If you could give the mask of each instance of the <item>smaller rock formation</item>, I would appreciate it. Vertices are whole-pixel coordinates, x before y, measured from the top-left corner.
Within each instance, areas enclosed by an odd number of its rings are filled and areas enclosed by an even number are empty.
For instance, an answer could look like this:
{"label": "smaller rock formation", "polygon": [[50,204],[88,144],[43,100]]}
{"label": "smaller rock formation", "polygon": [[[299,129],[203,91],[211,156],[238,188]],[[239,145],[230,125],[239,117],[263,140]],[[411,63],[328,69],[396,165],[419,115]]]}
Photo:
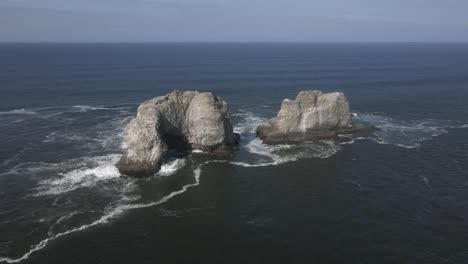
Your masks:
{"label": "smaller rock formation", "polygon": [[148,176],[158,172],[170,149],[187,150],[197,149],[209,152],[224,151],[230,149],[238,144],[239,135],[233,132],[233,128],[230,121],[230,114],[227,103],[210,92],[201,93],[194,91],[175,91],[164,96],[157,97],[143,103],[139,106],[137,116],[126,126],[124,141],[127,147],[122,157],[116,166],[122,174],[133,176]]}
{"label": "smaller rock formation", "polygon": [[373,127],[357,126],[352,125],[349,103],[343,93],[336,92],[325,94],[319,91],[302,91],[297,96],[295,100],[284,99],[282,103],[281,109],[276,117],[268,122],[260,125],[257,129],[257,135],[264,143],[269,144],[298,143],[306,141],[337,138],[341,134],[350,134],[360,132],[370,132],[378,129]]}

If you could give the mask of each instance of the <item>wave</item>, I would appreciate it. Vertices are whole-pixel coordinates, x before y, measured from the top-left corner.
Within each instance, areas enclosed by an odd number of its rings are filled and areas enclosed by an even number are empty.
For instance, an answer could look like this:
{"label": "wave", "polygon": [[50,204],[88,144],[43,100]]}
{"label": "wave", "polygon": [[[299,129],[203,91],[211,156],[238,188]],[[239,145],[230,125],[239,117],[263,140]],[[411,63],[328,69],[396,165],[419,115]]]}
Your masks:
{"label": "wave", "polygon": [[[165,203],[174,197],[185,192],[190,188],[197,186],[200,182],[200,178],[203,166],[212,163],[228,163],[239,166],[250,167],[256,167],[276,165],[281,164],[288,161],[288,159],[280,159],[269,163],[251,164],[243,162],[235,162],[223,160],[213,160],[202,163],[193,170],[194,178],[194,182],[184,185],[180,190],[174,191],[157,201],[147,203],[121,204],[107,210],[105,215],[90,223],[76,227],[60,233],[53,234],[54,226],[63,222],[80,213],[75,211],[59,218],[54,225],[49,228],[49,237],[45,238],[35,245],[27,252],[20,257],[16,258],[6,257],[0,257],[0,262],[17,263],[27,259],[34,253],[46,247],[50,242],[70,234],[85,230],[91,227],[107,223],[121,215],[126,211],[131,210],[152,207]],[[35,195],[56,195],[83,187],[89,187],[98,180],[103,179],[110,179],[121,176],[113,165],[121,155],[110,155],[107,156],[93,158],[100,164],[96,167],[92,168],[81,168],[62,174],[62,178],[54,180],[48,180],[41,182],[45,189]],[[162,166],[161,171],[157,174],[162,175],[170,175],[174,173],[185,166],[185,159],[177,159]],[[53,167],[58,167],[61,165],[55,164]],[[51,165],[45,163],[40,165]]]}
{"label": "wave", "polygon": [[367,114],[365,113],[356,115],[353,120],[357,123],[375,126],[380,128],[383,130],[364,136],[358,136],[353,139],[356,140],[369,140],[379,144],[392,145],[410,149],[420,147],[423,142],[442,135],[448,133],[451,128],[464,128],[464,125],[460,125],[460,121],[448,120],[424,119],[426,120],[400,120],[389,117],[376,114]]}
{"label": "wave", "polygon": [[[230,163],[234,165],[248,167],[255,167],[277,165],[287,161],[285,160],[277,160],[270,163],[250,164],[243,162],[232,162],[224,160],[213,160],[202,163],[193,170],[194,178],[194,182],[184,185],[180,190],[174,191],[157,201],[147,203],[121,204],[109,209],[105,210],[106,213],[98,219],[88,224],[82,225],[59,233],[53,234],[54,226],[68,220],[74,216],[81,213],[74,211],[59,218],[49,229],[49,237],[45,238],[35,245],[27,252],[20,257],[16,258],[6,257],[0,257],[0,262],[17,263],[27,259],[34,253],[46,247],[50,242],[70,234],[85,230],[91,227],[107,223],[121,215],[126,211],[131,210],[152,207],[165,203],[174,197],[185,192],[190,188],[199,185],[201,173],[203,166],[212,163]],[[121,155],[109,155],[107,156],[97,157],[93,158],[99,165],[93,168],[82,168],[73,170],[62,174],[62,178],[53,180],[46,180],[41,183],[44,189],[35,195],[57,195],[74,190],[81,187],[89,187],[93,185],[98,181],[104,179],[110,179],[121,176],[113,165]],[[186,165],[185,159],[176,159],[162,166],[161,171],[157,174],[162,175],[172,175]],[[37,169],[43,169],[42,166],[50,169],[50,164],[42,163],[38,164]],[[56,168],[62,166],[59,164],[55,164],[51,167]]]}
{"label": "wave", "polygon": [[176,159],[163,165],[161,167],[157,175],[162,176],[167,176],[171,175],[175,173],[179,170],[185,166],[185,159]]}
{"label": "wave", "polygon": [[9,170],[0,174],[1,175],[14,175],[25,174],[34,175],[40,172],[48,173],[52,173],[55,171],[60,169],[66,162],[62,163],[57,163],[35,162],[25,162],[19,164],[15,166]]}
{"label": "wave", "polygon": [[73,105],[72,108],[78,109],[78,111],[83,112],[91,111],[96,110],[102,110],[115,111],[126,110],[131,108],[131,106],[114,106],[98,105],[92,106],[94,105]]}
{"label": "wave", "polygon": [[0,111],[0,115],[34,115],[38,113],[36,112],[31,110],[27,110],[23,108],[24,109],[19,109],[7,111]]}
{"label": "wave", "polygon": [[[107,180],[120,177],[120,173],[114,165],[119,159],[121,155],[117,154],[113,154],[111,155],[88,158],[88,162],[98,164],[94,168],[85,167],[58,174],[60,178],[56,179],[48,179],[39,182],[40,187],[37,187],[38,192],[33,196],[38,196],[57,195],[72,191],[84,187],[89,187],[94,186],[98,181]],[[56,167],[57,163],[52,166]]]}
{"label": "wave", "polygon": [[124,113],[129,113],[133,106],[134,105],[83,105],[61,106],[51,106],[47,107],[27,108],[29,109],[24,108],[5,111],[0,111],[0,116],[2,115],[6,116],[11,115],[36,115],[39,117],[47,119],[51,118],[55,118],[61,115],[71,113],[83,113],[91,111],[101,110],[108,111],[118,111]]}
{"label": "wave", "polygon": [[[104,224],[130,210],[155,206],[165,203],[172,198],[185,192],[190,188],[199,185],[202,169],[206,164],[215,163],[224,163],[249,168],[275,166],[305,158],[327,158],[337,153],[346,144],[352,144],[356,141],[363,140],[370,140],[379,144],[389,144],[406,148],[415,148],[423,141],[446,133],[450,127],[468,128],[468,124],[457,124],[435,120],[403,121],[375,114],[360,114],[353,118],[358,123],[364,123],[380,127],[383,131],[364,136],[358,136],[347,142],[338,143],[325,140],[296,145],[265,145],[255,135],[256,127],[267,119],[246,111],[233,115],[241,120],[235,125],[234,130],[241,135],[240,155],[236,155],[238,160],[213,160],[202,163],[193,168],[194,182],[187,184],[165,196],[160,200],[147,203],[132,203],[136,201],[127,197],[115,201],[106,207],[103,215],[91,223],[72,228],[65,231],[54,234],[54,226],[50,228],[49,236],[41,241],[19,258],[0,257],[0,262],[16,263],[28,259],[31,255],[47,246],[49,242],[73,233],[78,232],[97,225]],[[55,164],[41,163],[24,163],[14,168],[18,174],[26,171],[30,173],[51,171],[56,177],[40,181],[34,196],[57,196],[81,188],[90,188],[102,181],[112,181],[121,177],[114,165],[120,157],[120,154],[106,155],[70,160]],[[170,161],[162,166],[158,176],[168,176],[176,173],[187,166],[187,157]],[[112,132],[103,132],[103,138],[109,138],[109,133],[113,134],[111,142],[121,141],[122,127],[117,133],[106,125],[98,129]],[[79,212],[73,211],[66,215],[59,217],[55,224],[57,226],[75,216]],[[126,122],[116,120],[111,127],[118,127]],[[66,168],[64,172],[57,172]],[[113,142],[110,146],[115,147]]]}
{"label": "wave", "polygon": [[111,220],[115,218],[125,212],[129,210],[151,207],[162,204],[166,202],[172,198],[185,192],[190,188],[199,185],[202,166],[210,162],[206,162],[197,167],[194,171],[194,176],[195,182],[183,186],[180,190],[172,192],[168,195],[157,201],[148,203],[136,204],[130,204],[120,205],[114,208],[97,220],[88,224],[84,225],[56,234],[41,241],[37,244],[32,247],[29,251],[22,256],[18,258],[0,257],[0,262],[17,263],[27,259],[34,253],[42,249],[47,246],[49,242],[70,234],[77,232],[82,231],[91,227],[107,223]]}
{"label": "wave", "polygon": [[[233,161],[221,161],[244,167],[254,167],[273,166],[297,160],[303,158],[328,158],[340,150],[342,145],[351,144],[360,140],[369,140],[379,144],[389,144],[404,148],[417,148],[422,141],[446,133],[448,128],[452,127],[465,128],[467,124],[454,126],[453,122],[436,120],[402,121],[379,115],[371,114],[360,114],[355,117],[355,121],[381,127],[382,131],[363,136],[354,137],[351,141],[339,143],[324,140],[297,145],[267,145],[262,143],[260,139],[256,138],[255,131],[256,127],[267,120],[250,112],[243,112],[235,115],[241,119],[234,128],[241,136],[241,153],[252,154],[254,158],[249,156]],[[35,196],[54,195],[65,193],[83,187],[92,187],[99,181],[112,179],[121,176],[114,165],[121,156],[117,154],[103,156],[87,157],[69,160],[56,164],[36,162],[19,164],[4,174],[17,174],[21,173],[36,174],[42,172],[56,175],[55,178],[40,181]],[[92,130],[105,131],[91,136],[53,132],[47,138],[46,143],[63,138],[84,142],[92,137],[103,147],[110,150],[120,149],[122,140],[124,124],[132,117],[127,117],[102,123],[102,126]],[[163,165],[158,175],[163,176],[171,175],[186,165],[182,158]],[[75,166],[82,163],[81,168]],[[63,168],[69,169],[63,173]]]}
{"label": "wave", "polygon": [[64,144],[74,144],[79,145],[80,148],[86,147],[92,150],[103,150],[113,151],[125,148],[123,141],[124,129],[127,123],[129,123],[132,118],[131,116],[114,116],[106,121],[97,124],[91,127],[81,128],[70,130],[66,129],[58,130],[49,133],[41,142],[43,144],[59,143]]}

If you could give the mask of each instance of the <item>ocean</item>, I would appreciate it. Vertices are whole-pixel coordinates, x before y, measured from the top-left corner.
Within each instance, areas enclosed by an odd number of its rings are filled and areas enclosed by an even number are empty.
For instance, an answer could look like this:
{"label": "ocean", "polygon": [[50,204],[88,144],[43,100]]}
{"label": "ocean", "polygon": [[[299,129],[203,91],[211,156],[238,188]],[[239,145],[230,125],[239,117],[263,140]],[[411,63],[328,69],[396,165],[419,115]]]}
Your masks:
{"label": "ocean", "polygon": [[[0,263],[234,263],[468,263],[468,45],[461,43],[396,43],[300,44],[286,43],[44,44],[0,44]],[[137,179],[121,176],[114,165],[121,155],[123,130],[135,114],[139,103],[175,90],[211,91],[228,102],[235,131],[241,134],[241,148],[227,157],[198,153],[171,158],[154,177]],[[276,115],[284,98],[294,98],[300,90],[341,91],[348,97],[355,123],[379,126],[383,131],[355,135],[347,142],[322,141],[293,145],[267,146],[255,138],[255,127]]]}

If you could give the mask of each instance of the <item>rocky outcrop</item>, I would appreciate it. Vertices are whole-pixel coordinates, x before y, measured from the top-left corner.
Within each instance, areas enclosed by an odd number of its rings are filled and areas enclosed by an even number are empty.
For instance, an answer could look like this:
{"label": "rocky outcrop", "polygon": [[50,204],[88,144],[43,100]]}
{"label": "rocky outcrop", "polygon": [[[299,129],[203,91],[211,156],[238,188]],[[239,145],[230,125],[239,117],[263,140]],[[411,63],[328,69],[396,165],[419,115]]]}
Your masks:
{"label": "rocky outcrop", "polygon": [[343,93],[336,92],[325,94],[319,91],[302,91],[297,96],[295,100],[284,99],[282,103],[281,108],[276,118],[270,121],[261,125],[257,129],[257,135],[263,142],[268,144],[297,143],[310,140],[327,139],[337,138],[339,134],[350,134],[360,132],[367,132],[376,130],[376,128],[361,126],[352,126],[349,103]]}
{"label": "rocky outcrop", "polygon": [[116,166],[122,174],[133,176],[147,176],[158,172],[170,149],[193,150],[201,150],[209,152],[224,151],[238,145],[239,135],[234,133],[230,120],[230,114],[227,103],[210,92],[201,93],[194,91],[175,91],[165,96],[160,96],[145,102],[139,106],[137,116],[126,127],[124,139],[126,150]]}

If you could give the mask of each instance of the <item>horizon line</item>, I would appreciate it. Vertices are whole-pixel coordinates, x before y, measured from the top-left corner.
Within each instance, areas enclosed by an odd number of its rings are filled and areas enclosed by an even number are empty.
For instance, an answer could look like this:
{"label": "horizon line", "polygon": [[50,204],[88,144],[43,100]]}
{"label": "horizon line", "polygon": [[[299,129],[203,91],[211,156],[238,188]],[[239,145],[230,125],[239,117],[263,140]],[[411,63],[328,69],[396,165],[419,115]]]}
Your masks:
{"label": "horizon line", "polygon": [[3,44],[468,44],[468,40],[459,41],[455,40],[450,40],[446,41],[0,41],[0,45]]}

